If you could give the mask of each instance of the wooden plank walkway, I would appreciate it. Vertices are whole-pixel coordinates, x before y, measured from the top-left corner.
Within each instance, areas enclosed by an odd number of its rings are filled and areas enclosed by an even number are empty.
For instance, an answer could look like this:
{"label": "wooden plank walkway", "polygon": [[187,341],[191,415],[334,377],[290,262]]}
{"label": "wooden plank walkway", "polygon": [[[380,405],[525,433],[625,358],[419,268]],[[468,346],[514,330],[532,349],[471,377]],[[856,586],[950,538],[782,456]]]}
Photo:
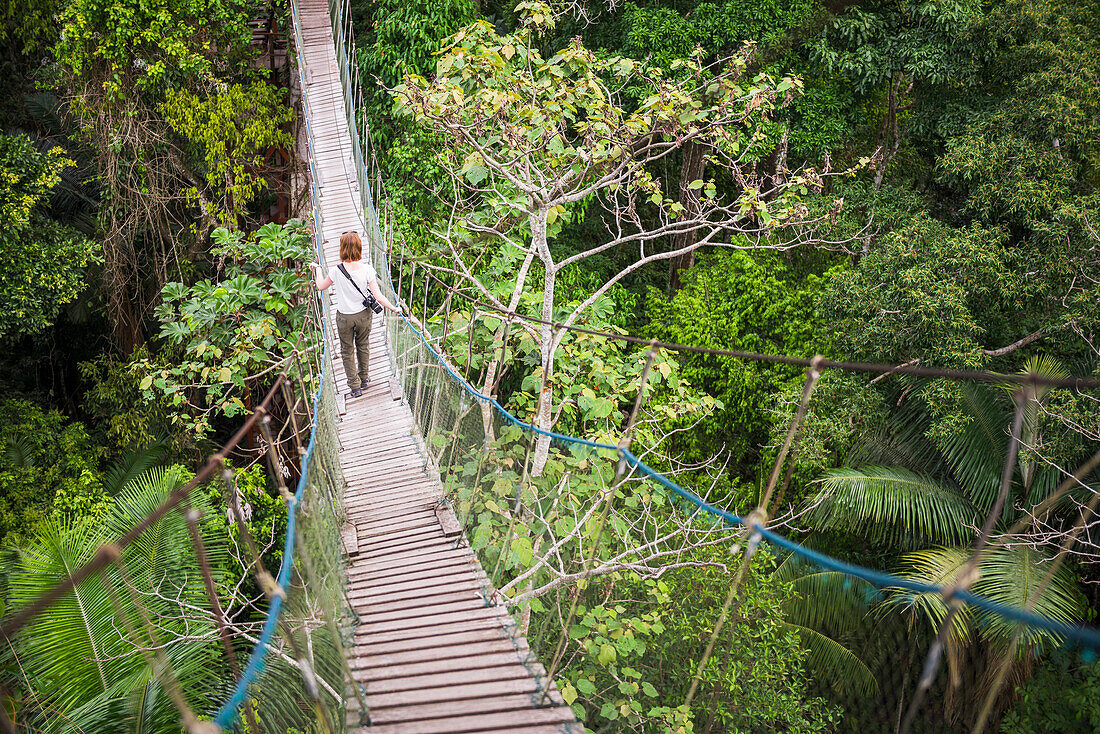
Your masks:
{"label": "wooden plank walkway", "polygon": [[[362,621],[356,632],[351,668],[365,690],[370,723],[363,727],[355,698],[349,695],[349,730],[382,734],[446,734],[494,732],[583,734],[585,730],[552,685],[545,696],[546,676],[506,610],[485,601],[490,584],[463,536],[452,533],[456,521],[448,509],[437,507],[443,491],[438,476],[428,470],[415,438],[413,418],[406,404],[392,395],[389,384],[395,366],[386,346],[382,316],[377,316],[371,334],[371,381],[363,397],[338,401],[342,414],[340,459],[346,482],[345,505],[352,525],[343,541],[350,556],[348,596]],[[300,6],[304,45],[299,54],[307,70],[305,94],[310,105],[314,157],[310,167],[319,185],[323,248],[329,265],[337,263],[339,234],[349,230],[366,231],[359,210],[359,198],[326,0],[305,0]],[[347,393],[343,368],[335,348],[332,366],[338,393]]]}

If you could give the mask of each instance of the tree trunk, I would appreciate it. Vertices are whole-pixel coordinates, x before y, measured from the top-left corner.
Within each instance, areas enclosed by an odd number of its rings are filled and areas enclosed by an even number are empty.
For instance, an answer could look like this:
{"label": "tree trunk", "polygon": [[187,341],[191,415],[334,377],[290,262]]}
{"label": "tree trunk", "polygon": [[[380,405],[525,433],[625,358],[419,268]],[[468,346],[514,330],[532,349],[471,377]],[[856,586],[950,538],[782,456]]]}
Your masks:
{"label": "tree trunk", "polygon": [[[552,413],[553,391],[550,383],[553,372],[553,360],[555,348],[555,331],[553,327],[556,271],[548,246],[546,232],[546,211],[541,209],[531,216],[532,245],[543,261],[545,274],[543,289],[543,300],[540,318],[544,321],[540,329],[540,350],[543,372],[534,425],[542,431],[549,431],[552,427]],[[551,438],[541,432],[537,437],[532,462],[531,473],[533,477],[541,476],[547,462]]]}
{"label": "tree trunk", "polygon": [[[689,219],[697,215],[700,209],[699,189],[691,190],[688,185],[693,181],[702,179],[706,167],[705,149],[693,140],[689,140],[683,145],[680,184],[680,203],[684,208],[684,218]],[[669,292],[674,293],[682,287],[682,272],[691,268],[694,263],[695,255],[694,250],[673,258],[670,262],[669,279]],[[677,233],[673,238],[672,249],[677,250],[691,246],[696,240],[696,231]]]}
{"label": "tree trunk", "polygon": [[[480,392],[484,395],[495,398],[495,385],[498,372],[502,369],[498,356],[493,355],[486,367]],[[480,407],[482,416],[483,430],[486,442],[491,444],[495,439],[493,417],[495,410],[492,404],[487,401],[482,401]],[[507,337],[507,331],[503,322],[496,332],[503,344]],[[502,353],[507,350],[502,345]]]}
{"label": "tree trunk", "polygon": [[780,186],[786,183],[787,165],[787,160],[789,144],[789,125],[784,125],[780,142],[775,155],[775,169],[773,179],[776,185]]}
{"label": "tree trunk", "polygon": [[[533,249],[526,255],[517,274],[516,284],[508,305],[508,309],[514,312],[517,308],[521,299],[526,277],[535,255],[535,249]],[[481,393],[488,396],[496,397],[495,390],[498,374],[503,371],[503,366],[495,353],[485,369],[485,376],[482,382]],[[490,442],[495,440],[492,419],[494,408],[488,402],[483,402],[481,406],[484,434]],[[507,338],[506,324],[502,324],[498,330],[497,335],[503,343]],[[502,354],[506,352],[506,348],[502,347]]]}

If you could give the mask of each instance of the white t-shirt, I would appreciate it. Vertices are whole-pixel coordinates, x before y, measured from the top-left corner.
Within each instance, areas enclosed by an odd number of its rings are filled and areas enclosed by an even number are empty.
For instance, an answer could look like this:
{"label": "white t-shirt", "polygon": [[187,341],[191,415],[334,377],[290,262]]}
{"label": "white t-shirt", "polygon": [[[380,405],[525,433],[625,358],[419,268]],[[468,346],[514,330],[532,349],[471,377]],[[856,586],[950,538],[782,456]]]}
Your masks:
{"label": "white t-shirt", "polygon": [[370,281],[375,280],[377,276],[375,269],[368,263],[359,260],[360,268],[354,269],[345,264],[345,268],[362,292],[357,291],[347,277],[336,267],[330,269],[328,276],[333,282],[333,286],[336,297],[337,312],[348,314],[355,314],[365,310],[363,303],[366,296],[370,293],[369,286]]}

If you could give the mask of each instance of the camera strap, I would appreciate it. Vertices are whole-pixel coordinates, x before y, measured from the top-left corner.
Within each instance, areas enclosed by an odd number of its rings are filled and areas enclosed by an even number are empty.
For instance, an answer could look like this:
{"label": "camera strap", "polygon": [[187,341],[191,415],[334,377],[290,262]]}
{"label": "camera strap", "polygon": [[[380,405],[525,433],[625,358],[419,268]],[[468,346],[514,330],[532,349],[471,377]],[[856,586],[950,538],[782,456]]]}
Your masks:
{"label": "camera strap", "polygon": [[363,292],[351,276],[349,272],[342,262],[338,267],[338,268],[351,283],[356,290],[363,298],[365,303],[374,302],[373,294],[369,296],[363,293]]}

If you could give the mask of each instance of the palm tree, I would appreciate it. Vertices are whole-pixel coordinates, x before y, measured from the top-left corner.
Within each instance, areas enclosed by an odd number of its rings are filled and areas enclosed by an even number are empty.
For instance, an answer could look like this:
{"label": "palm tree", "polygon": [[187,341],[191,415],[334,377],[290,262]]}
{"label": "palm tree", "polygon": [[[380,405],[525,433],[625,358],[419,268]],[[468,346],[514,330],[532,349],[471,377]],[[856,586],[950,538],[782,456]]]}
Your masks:
{"label": "palm tree", "polygon": [[[865,539],[897,556],[895,571],[903,577],[938,586],[954,584],[971,554],[977,528],[992,509],[999,491],[1014,410],[1007,390],[999,386],[963,385],[959,391],[959,419],[951,434],[934,442],[927,437],[933,420],[924,401],[910,398],[887,433],[877,436],[850,457],[850,465],[826,472],[808,503],[807,519],[815,529]],[[971,591],[1009,607],[1030,606],[1035,613],[1070,625],[1083,618],[1084,602],[1071,572],[1063,566],[1044,587],[1040,582],[1046,575],[1050,557],[1037,539],[1030,542],[1026,534],[1011,544],[998,545],[983,556]],[[1061,471],[1051,463],[1042,462],[1034,449],[1044,443],[1037,407],[1050,391],[1040,389],[1025,410],[1022,447],[1013,470],[1010,497],[996,525],[1002,532],[1051,495],[1062,479]],[[954,618],[951,633],[954,650],[971,648],[970,654],[993,658],[1015,648],[1021,665],[1026,665],[1032,651],[1041,644],[1060,642],[1056,635],[1038,630],[1020,631],[1018,626],[995,614],[966,607]],[[949,612],[940,593],[918,594],[893,588],[876,610],[879,624],[885,614],[899,611],[911,626],[924,619],[936,630]],[[827,607],[838,599],[835,588],[814,590],[804,602],[812,608]],[[1051,360],[1035,359],[1024,368],[1027,373],[1065,375],[1064,370]]]}
{"label": "palm tree", "polygon": [[[179,716],[141,650],[153,647],[144,632],[139,607],[157,624],[159,640],[190,704],[200,714],[221,698],[228,684],[217,636],[211,624],[206,596],[185,521],[178,513],[167,513],[121,553],[126,578],[114,567],[88,579],[21,630],[3,652],[9,669],[17,671],[23,694],[22,724],[31,731],[116,733],[179,732]],[[147,469],[128,480],[104,518],[46,523],[29,546],[18,551],[6,574],[10,607],[20,609],[90,559],[100,544],[131,529],[186,479],[178,468]],[[224,533],[205,527],[206,549],[216,573],[227,565],[227,547]],[[196,492],[193,504],[208,518],[216,518]],[[131,636],[128,627],[138,630],[138,640]],[[136,605],[127,584],[136,592]],[[187,614],[188,606],[199,613]]]}

